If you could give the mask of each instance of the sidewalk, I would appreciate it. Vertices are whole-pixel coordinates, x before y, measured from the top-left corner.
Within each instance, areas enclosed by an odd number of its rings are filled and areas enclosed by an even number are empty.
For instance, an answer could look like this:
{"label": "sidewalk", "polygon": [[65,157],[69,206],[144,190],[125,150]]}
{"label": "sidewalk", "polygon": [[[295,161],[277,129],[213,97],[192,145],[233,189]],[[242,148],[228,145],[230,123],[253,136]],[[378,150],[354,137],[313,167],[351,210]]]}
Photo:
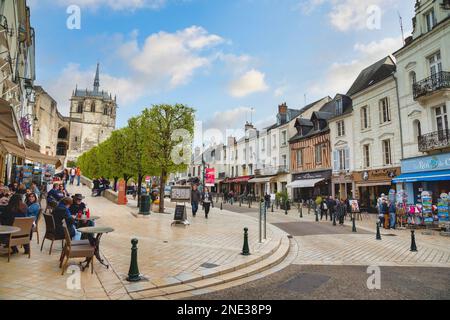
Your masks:
{"label": "sidewalk", "polygon": [[[171,226],[174,208],[167,208],[168,214],[154,213],[147,217],[135,217],[136,207],[130,204],[126,206],[119,206],[103,198],[91,198],[89,188],[69,186],[70,194],[81,193],[86,197],[85,201],[93,214],[102,218],[97,221],[97,226],[107,226],[116,229],[113,233],[103,235],[101,243],[101,252],[110,267],[108,270],[96,261],[94,265],[94,276],[87,271],[81,274],[81,290],[67,290],[66,282],[70,275],[61,276],[58,266],[61,249],[61,242],[55,241],[53,255],[48,255],[49,241],[45,245],[42,253],[34,238],[32,249],[32,256],[30,260],[23,254],[13,256],[9,265],[5,256],[0,256],[0,299],[137,299],[146,297],[145,292],[150,290],[153,296],[164,295],[180,290],[196,290],[195,281],[219,279],[222,284],[227,282],[226,275],[254,265],[256,271],[264,269],[264,262],[269,259],[271,266],[287,254],[290,246],[286,233],[269,224],[267,230],[267,241],[260,245],[258,234],[258,223],[256,219],[241,214],[213,209],[208,220],[203,217],[201,210],[195,219],[189,214],[190,226]],[[138,260],[140,272],[147,280],[137,283],[129,283],[125,280],[130,266],[131,241],[134,237],[138,239]],[[243,227],[249,228],[249,244],[252,255],[245,257],[241,255],[243,244]],[[45,224],[40,224],[41,236],[45,233]],[[242,278],[249,271],[242,271]],[[270,260],[277,254],[277,260]]]}

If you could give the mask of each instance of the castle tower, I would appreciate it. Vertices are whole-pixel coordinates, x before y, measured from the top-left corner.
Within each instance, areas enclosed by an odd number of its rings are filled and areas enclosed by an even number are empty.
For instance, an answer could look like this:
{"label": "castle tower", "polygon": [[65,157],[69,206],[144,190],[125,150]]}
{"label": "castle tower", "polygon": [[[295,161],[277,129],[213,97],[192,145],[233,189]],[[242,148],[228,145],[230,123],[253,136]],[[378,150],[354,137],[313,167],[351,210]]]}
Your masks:
{"label": "castle tower", "polygon": [[80,155],[101,143],[109,138],[111,134],[115,129],[116,121],[116,113],[117,109],[116,98],[112,99],[112,94],[100,89],[100,64],[97,65],[93,88],[92,90],[85,89],[81,91],[77,86],[70,100],[70,126],[69,143],[67,157],[68,161],[76,160]]}

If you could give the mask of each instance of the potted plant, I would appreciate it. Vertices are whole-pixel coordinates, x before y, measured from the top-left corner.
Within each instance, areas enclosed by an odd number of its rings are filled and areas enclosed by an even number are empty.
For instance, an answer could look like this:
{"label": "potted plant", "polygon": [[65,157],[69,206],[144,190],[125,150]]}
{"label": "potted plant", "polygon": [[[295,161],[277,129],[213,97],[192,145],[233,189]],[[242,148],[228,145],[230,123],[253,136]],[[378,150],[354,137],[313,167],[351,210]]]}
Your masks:
{"label": "potted plant", "polygon": [[286,206],[287,206],[287,210],[289,210],[291,209],[289,197],[287,191],[284,191],[279,193],[280,195],[280,207],[282,210],[286,210]]}

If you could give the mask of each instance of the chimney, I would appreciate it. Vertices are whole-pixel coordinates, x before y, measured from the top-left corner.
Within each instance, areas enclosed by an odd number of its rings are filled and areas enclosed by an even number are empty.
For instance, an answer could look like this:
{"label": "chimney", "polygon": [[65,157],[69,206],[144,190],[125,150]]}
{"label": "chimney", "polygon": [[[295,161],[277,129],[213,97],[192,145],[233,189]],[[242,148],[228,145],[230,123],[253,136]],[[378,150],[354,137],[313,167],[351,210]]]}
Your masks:
{"label": "chimney", "polygon": [[279,105],[279,114],[282,115],[286,115],[288,110],[288,108],[286,102],[282,103],[284,104]]}
{"label": "chimney", "polygon": [[246,122],[245,127],[245,132],[247,132],[252,129],[254,130],[256,128],[253,126],[254,125],[248,122]]}

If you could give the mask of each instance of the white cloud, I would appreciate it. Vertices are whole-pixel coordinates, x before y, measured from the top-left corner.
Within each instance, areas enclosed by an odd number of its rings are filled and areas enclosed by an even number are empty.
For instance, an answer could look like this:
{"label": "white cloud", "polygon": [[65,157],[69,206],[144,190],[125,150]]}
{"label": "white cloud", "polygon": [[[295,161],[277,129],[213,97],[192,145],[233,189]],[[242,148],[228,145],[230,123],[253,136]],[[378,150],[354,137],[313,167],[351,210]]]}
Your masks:
{"label": "white cloud", "polygon": [[347,62],[335,62],[329,67],[326,73],[325,78],[318,81],[310,86],[309,92],[316,95],[333,95],[333,93],[346,93],[361,71],[377,61],[399,49],[402,44],[402,40],[400,36],[399,38],[386,38],[376,42],[376,41],[366,44],[358,43],[354,45],[354,49],[358,58]]}
{"label": "white cloud", "polygon": [[148,9],[158,9],[164,6],[167,0],[57,0],[57,3],[62,6],[78,5],[82,8],[95,9],[102,7],[108,7],[114,10],[125,10]]}
{"label": "white cloud", "polygon": [[265,74],[257,70],[253,69],[244,74],[239,78],[231,83],[229,87],[229,93],[234,97],[244,97],[253,93],[266,91],[269,88],[265,81]]}

